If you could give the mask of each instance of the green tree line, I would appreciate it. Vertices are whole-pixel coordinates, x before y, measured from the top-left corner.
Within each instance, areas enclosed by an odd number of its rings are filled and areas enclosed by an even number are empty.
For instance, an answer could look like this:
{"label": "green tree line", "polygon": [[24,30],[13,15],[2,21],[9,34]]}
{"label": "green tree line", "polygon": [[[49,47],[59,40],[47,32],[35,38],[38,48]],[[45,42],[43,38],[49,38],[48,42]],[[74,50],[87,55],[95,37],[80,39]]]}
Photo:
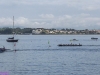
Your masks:
{"label": "green tree line", "polygon": [[6,28],[0,28],[0,34],[13,34],[14,33],[19,34],[32,33],[32,28],[16,28],[12,29],[14,28],[4,27]]}

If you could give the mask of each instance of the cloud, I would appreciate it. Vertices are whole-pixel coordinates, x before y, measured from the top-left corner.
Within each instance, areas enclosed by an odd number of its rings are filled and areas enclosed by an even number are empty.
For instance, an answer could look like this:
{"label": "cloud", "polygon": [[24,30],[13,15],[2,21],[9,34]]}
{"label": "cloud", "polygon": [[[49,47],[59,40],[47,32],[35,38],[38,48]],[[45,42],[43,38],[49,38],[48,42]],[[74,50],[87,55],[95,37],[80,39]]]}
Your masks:
{"label": "cloud", "polygon": [[43,18],[51,19],[55,17],[54,16],[53,14],[41,14],[40,17]]}
{"label": "cloud", "polygon": [[[81,5],[79,6],[83,5],[81,6],[85,5],[98,5],[100,2],[99,0],[87,0],[89,1],[85,0],[0,0],[0,4],[16,4],[21,5],[22,4],[27,5],[31,5],[35,4],[38,5],[36,4],[41,5],[47,4],[45,5],[65,5],[72,6],[76,6],[79,5],[77,6]],[[96,3],[97,4],[95,4],[95,3]]]}
{"label": "cloud", "polygon": [[71,19],[72,17],[73,16],[67,15],[65,15],[66,18]]}
{"label": "cloud", "polygon": [[85,17],[91,16],[89,15],[91,14],[82,13],[78,16]]}
{"label": "cloud", "polygon": [[42,5],[46,4],[46,5],[50,4],[51,5],[56,5],[54,4],[59,5],[66,4],[66,0],[8,0],[10,1],[5,0],[1,0],[0,3],[1,4],[15,4],[19,5],[22,4],[27,5],[31,5],[35,4]]}
{"label": "cloud", "polygon": [[17,25],[26,25],[30,22],[29,21],[28,19],[23,17],[20,17],[16,19],[15,22]]}
{"label": "cloud", "polygon": [[95,10],[100,9],[100,1],[98,0],[1,0],[0,3],[0,4],[7,5],[13,5],[11,4],[15,5],[13,4],[20,5],[33,5],[31,6],[36,5],[56,5],[54,6],[59,5],[67,5],[69,7],[74,7],[75,9],[75,7],[79,9],[86,10]]}
{"label": "cloud", "polygon": [[0,18],[0,25],[4,25],[3,26],[12,24],[13,23],[11,18],[2,18],[4,17]]}
{"label": "cloud", "polygon": [[88,7],[84,7],[81,9],[91,11],[100,9],[100,7],[94,6],[86,6]]}
{"label": "cloud", "polygon": [[13,15],[17,17],[16,19],[15,17],[15,26],[32,27],[36,28],[34,27],[53,28],[80,28],[87,28],[91,27],[92,28],[100,25],[100,13],[99,15],[100,9],[100,0],[1,0],[0,3],[1,7],[0,8],[0,25],[3,26],[11,26],[12,24],[12,20],[11,16]]}
{"label": "cloud", "polygon": [[[11,18],[0,18],[0,27],[1,27],[5,26],[3,27],[8,26],[12,27],[13,23],[13,19]],[[29,24],[29,20],[28,19],[23,17],[20,17],[14,20],[15,25],[21,26]]]}
{"label": "cloud", "polygon": [[[67,14],[62,16],[55,16],[53,14],[49,14],[49,17],[47,14],[43,14],[41,18],[41,15],[40,17],[36,19],[32,19],[23,17],[19,17],[15,19],[15,27],[20,26],[20,27],[24,27],[39,28],[67,28],[82,29],[93,29],[95,28],[93,27],[98,28],[99,25],[100,27],[100,18],[98,17],[92,17],[88,14],[83,13],[76,16],[74,15],[72,16]],[[0,25],[4,26],[8,26],[12,27],[12,20],[13,22],[12,18],[0,18]],[[52,20],[50,16],[51,15],[52,15],[55,17],[52,17]]]}

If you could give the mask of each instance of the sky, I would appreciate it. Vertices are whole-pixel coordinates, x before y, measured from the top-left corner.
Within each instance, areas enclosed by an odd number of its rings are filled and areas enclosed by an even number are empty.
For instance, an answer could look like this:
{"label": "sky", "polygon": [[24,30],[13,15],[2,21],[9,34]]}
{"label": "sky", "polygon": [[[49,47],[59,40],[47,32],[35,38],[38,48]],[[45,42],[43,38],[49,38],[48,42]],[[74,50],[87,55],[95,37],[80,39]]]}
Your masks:
{"label": "sky", "polygon": [[32,28],[65,28],[82,29],[100,29],[100,0],[0,0],[0,27],[12,27],[13,23],[13,15],[14,17],[14,26],[16,27],[20,27],[27,28],[25,27]]}

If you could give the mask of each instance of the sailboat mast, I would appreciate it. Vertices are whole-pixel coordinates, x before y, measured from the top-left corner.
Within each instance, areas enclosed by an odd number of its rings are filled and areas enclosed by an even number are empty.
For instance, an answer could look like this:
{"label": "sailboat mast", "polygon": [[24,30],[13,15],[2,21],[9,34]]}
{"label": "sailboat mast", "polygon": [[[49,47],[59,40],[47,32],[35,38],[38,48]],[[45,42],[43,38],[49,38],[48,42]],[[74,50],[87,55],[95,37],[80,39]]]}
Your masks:
{"label": "sailboat mast", "polygon": [[14,15],[13,17],[13,38],[14,36]]}

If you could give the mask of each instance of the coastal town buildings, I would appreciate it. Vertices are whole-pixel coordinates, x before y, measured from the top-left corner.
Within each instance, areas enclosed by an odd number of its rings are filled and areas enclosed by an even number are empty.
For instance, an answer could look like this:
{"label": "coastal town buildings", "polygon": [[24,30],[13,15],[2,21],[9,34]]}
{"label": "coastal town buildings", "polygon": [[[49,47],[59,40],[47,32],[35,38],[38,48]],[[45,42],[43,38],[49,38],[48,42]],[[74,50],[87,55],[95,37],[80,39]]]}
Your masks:
{"label": "coastal town buildings", "polygon": [[61,34],[75,34],[78,35],[76,34],[83,35],[87,34],[85,35],[90,34],[100,34],[100,30],[87,30],[89,29],[82,30],[68,29],[49,29],[39,28],[35,28],[37,29],[33,29],[32,32],[33,36],[35,34],[56,34],[54,35]]}

